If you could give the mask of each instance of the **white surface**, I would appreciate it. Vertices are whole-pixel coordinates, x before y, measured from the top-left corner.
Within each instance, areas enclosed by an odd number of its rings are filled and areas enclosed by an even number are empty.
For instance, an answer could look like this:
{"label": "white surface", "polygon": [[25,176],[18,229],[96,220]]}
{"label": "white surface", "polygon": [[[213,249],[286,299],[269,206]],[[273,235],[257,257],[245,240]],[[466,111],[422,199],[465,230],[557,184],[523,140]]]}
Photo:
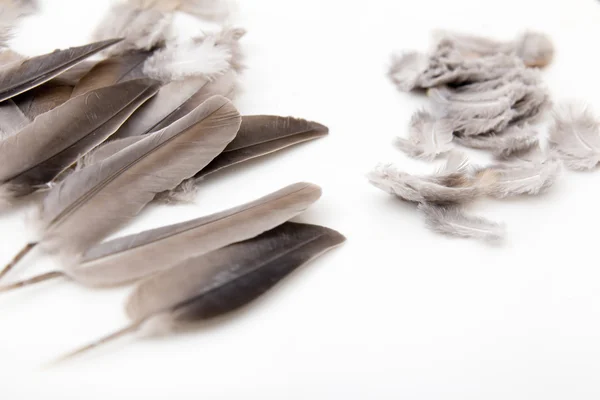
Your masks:
{"label": "white surface", "polygon": [[[410,114],[426,100],[397,92],[384,75],[392,50],[426,49],[432,29],[450,28],[508,39],[528,28],[549,32],[558,48],[554,64],[543,74],[555,98],[585,98],[600,109],[600,60],[595,42],[600,33],[600,4],[596,1],[371,0],[367,2],[248,0],[239,5],[234,22],[249,31],[243,42],[248,54],[243,93],[236,103],[244,114],[258,113],[292,115],[319,121],[330,126],[330,136],[208,179],[200,194],[197,206],[151,208],[125,231],[131,232],[205,214],[249,200],[301,179],[322,185],[325,196],[299,220],[337,228],[349,238],[346,244],[303,268],[248,309],[197,332],[156,340],[129,338],[109,346],[60,369],[39,373],[38,366],[67,350],[121,327],[126,321],[121,305],[128,290],[90,291],[61,281],[0,297],[0,398],[5,399],[242,399],[524,399],[598,399],[600,395],[600,272],[597,259],[600,173],[569,173],[544,197],[502,201],[483,200],[474,207],[482,215],[508,223],[509,235],[506,245],[495,248],[471,241],[447,239],[427,231],[414,206],[402,203],[369,185],[363,176],[376,162],[392,160],[407,168],[431,169],[404,157],[391,144],[393,136],[405,133]],[[31,55],[84,42],[107,5],[105,1],[47,0],[45,13],[27,21],[14,47]],[[28,240],[23,211],[0,216],[1,263]],[[52,267],[45,258],[32,256],[9,278],[18,279]]]}

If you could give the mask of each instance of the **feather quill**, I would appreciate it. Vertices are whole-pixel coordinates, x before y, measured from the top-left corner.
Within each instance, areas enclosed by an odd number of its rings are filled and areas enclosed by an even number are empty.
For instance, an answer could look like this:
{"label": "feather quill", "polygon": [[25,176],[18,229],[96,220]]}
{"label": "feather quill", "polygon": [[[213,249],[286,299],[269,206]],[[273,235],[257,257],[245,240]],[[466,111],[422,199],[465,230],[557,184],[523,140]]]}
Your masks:
{"label": "feather quill", "polygon": [[476,217],[465,214],[463,209],[458,206],[443,206],[424,203],[418,205],[418,210],[424,215],[427,226],[433,231],[447,235],[465,238],[473,238],[488,241],[498,241],[504,239],[505,235],[505,226],[489,220],[480,217]]}
{"label": "feather quill", "polygon": [[138,80],[94,91],[85,96],[71,100],[50,112],[42,115],[15,135],[9,137],[0,142],[0,152],[3,162],[0,168],[0,186],[1,198],[9,203],[12,198],[26,195],[52,181],[56,176],[75,163],[78,158],[89,151],[109,137],[143,102],[156,93],[159,87],[157,81],[145,80]]}
{"label": "feather quill", "polygon": [[554,109],[553,114],[554,120],[549,132],[549,141],[551,149],[561,158],[569,169],[578,170],[590,170],[596,167],[600,161],[600,124],[597,118],[588,106],[574,103],[566,103],[560,105]]}
{"label": "feather quill", "polygon": [[339,233],[330,229],[313,225],[293,223],[289,222],[247,241],[237,243],[199,257],[192,258],[170,269],[160,273],[140,283],[129,296],[125,308],[132,323],[129,327],[67,355],[62,360],[73,357],[127,333],[134,332],[141,328],[150,333],[162,332],[189,326],[237,310],[259,297],[296,269],[330,249],[343,243],[346,239]]}
{"label": "feather quill", "polygon": [[194,199],[202,181],[206,176],[234,165],[266,155],[300,143],[328,135],[328,128],[318,123],[297,118],[262,115],[255,116],[243,116],[240,129],[236,137],[221,154],[192,178],[185,181],[176,188],[170,191],[161,193],[157,196],[156,201],[164,203],[176,203],[189,202]]}
{"label": "feather quill", "polygon": [[447,120],[441,119],[437,119],[429,113],[422,110],[415,113],[412,117],[410,122],[408,139],[401,138],[397,138],[396,144],[403,152],[409,156],[420,159],[431,160],[442,154],[449,152],[452,148],[451,144],[453,136],[453,131]]}
{"label": "feather quill", "polygon": [[0,70],[0,102],[8,99],[46,82],[80,62],[89,57],[121,41],[121,39],[112,39],[64,50],[59,50],[43,55],[23,60],[19,62],[13,63]]}
{"label": "feather quill", "polygon": [[[183,180],[192,176],[219,154],[234,137],[239,128],[241,119],[237,111],[227,99],[215,95],[191,113],[163,130],[150,135],[101,162],[73,173],[53,188],[45,198],[40,210],[40,236],[37,242],[47,251],[60,251],[63,255],[73,257],[88,249],[136,215],[160,192],[174,188]],[[0,274],[4,275],[20,260],[17,256]]]}
{"label": "feather quill", "polygon": [[243,205],[211,215],[123,237],[100,244],[85,252],[79,260],[65,265],[65,270],[32,278],[22,282],[0,287],[0,292],[63,276],[85,286],[96,287],[116,286],[128,283],[153,275],[189,258],[201,255],[237,242],[249,239],[278,226],[302,212],[320,197],[322,191],[318,186],[307,183],[297,183]]}

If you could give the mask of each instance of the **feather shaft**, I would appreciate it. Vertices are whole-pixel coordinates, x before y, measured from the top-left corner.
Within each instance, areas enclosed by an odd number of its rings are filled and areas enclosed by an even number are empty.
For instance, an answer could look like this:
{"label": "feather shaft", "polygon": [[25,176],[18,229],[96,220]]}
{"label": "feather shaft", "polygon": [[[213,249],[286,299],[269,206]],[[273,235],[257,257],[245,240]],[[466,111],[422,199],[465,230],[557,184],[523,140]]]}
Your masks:
{"label": "feather shaft", "polygon": [[38,275],[29,279],[9,284],[8,285],[0,286],[0,292],[5,292],[33,285],[39,283],[58,278],[65,277],[65,273],[60,271],[53,271]]}
{"label": "feather shaft", "polygon": [[25,245],[13,258],[0,272],[0,280],[13,269],[17,264],[20,261],[39,244],[36,242],[32,242]]}

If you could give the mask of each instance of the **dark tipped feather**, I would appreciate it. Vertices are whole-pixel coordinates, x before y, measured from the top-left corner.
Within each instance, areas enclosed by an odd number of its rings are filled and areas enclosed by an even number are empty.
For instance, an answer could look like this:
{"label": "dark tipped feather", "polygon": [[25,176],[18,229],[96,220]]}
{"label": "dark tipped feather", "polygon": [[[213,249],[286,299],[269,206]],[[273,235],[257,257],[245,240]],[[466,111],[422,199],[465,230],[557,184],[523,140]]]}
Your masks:
{"label": "dark tipped feather", "polygon": [[259,297],[296,269],[330,249],[343,243],[345,239],[339,232],[319,226],[289,222],[249,240],[231,245],[196,258],[192,258],[139,284],[130,296],[126,304],[126,311],[132,322],[130,326],[68,355],[64,359],[77,355],[141,327],[150,331],[190,326],[202,321],[222,315],[240,308]]}
{"label": "dark tipped feather", "polygon": [[243,116],[240,129],[236,137],[220,155],[191,179],[184,182],[172,191],[159,194],[156,200],[165,203],[171,203],[186,202],[194,196],[202,180],[206,176],[223,169],[282,149],[293,145],[325,136],[328,132],[328,128],[318,123],[297,118],[262,115]]}
{"label": "dark tipped feather", "polygon": [[106,48],[118,43],[121,39],[111,39],[82,46],[70,48],[65,50],[59,50],[43,55],[23,60],[22,62],[13,63],[0,71],[0,101],[5,100],[24,92],[45,82],[53,78],[76,64]]}
{"label": "dark tipped feather", "polygon": [[143,102],[156,93],[159,85],[156,81],[146,80],[137,80],[97,90],[85,96],[73,99],[50,112],[42,115],[16,134],[0,142],[0,151],[3,161],[0,167],[0,181],[7,197],[24,195],[49,182],[71,165],[82,155],[86,153],[109,137]]}

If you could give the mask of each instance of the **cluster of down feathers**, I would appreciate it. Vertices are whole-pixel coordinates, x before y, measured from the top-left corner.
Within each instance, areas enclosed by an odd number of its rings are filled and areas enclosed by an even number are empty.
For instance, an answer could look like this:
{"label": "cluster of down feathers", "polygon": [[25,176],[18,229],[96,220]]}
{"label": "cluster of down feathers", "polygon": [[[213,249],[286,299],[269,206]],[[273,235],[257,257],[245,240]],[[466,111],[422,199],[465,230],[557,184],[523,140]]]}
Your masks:
{"label": "cluster of down feathers", "polygon": [[[502,239],[505,235],[504,225],[467,214],[464,210],[465,204],[477,198],[488,196],[497,198],[541,194],[550,188],[561,174],[563,166],[575,170],[593,169],[600,161],[600,123],[586,105],[558,104],[552,111],[553,118],[547,143],[542,140],[537,125],[552,107],[549,93],[543,83],[541,68],[551,63],[554,52],[552,43],[545,34],[529,32],[512,41],[504,42],[450,32],[437,32],[434,50],[429,54],[407,52],[394,58],[389,73],[390,78],[400,91],[426,91],[431,105],[429,109],[416,111],[409,124],[408,138],[397,138],[397,145],[407,156],[428,161],[447,157],[447,165],[432,176],[415,176],[402,172],[393,164],[380,165],[368,175],[372,184],[405,200],[417,203],[430,228],[438,232],[455,236],[494,240]],[[461,147],[488,151],[495,161],[491,165],[483,166],[470,165]]]}
{"label": "cluster of down feathers", "polygon": [[[266,115],[241,116],[232,103],[243,62],[240,40],[245,32],[237,27],[182,40],[168,34],[176,11],[216,20],[223,19],[225,9],[218,0],[131,0],[116,4],[96,32],[96,42],[27,59],[7,48],[0,53],[0,201],[7,210],[26,197],[38,204],[39,236],[24,247],[0,273],[2,279],[34,246],[59,255],[62,269],[0,287],[1,292],[60,277],[91,287],[115,286],[141,281],[126,305],[133,324],[120,333],[146,326],[178,327],[233,311],[256,298],[298,267],[344,241],[342,234],[321,226],[287,222],[318,200],[322,189],[310,183],[295,183],[248,203],[218,213],[108,241],[101,242],[136,216],[152,201],[171,203],[193,199],[199,184],[210,173],[301,143],[328,135],[328,128],[318,123],[297,118]],[[11,0],[0,3],[1,18],[9,36],[18,19],[32,10],[32,2]],[[92,55],[103,55],[99,61],[89,61]]]}

